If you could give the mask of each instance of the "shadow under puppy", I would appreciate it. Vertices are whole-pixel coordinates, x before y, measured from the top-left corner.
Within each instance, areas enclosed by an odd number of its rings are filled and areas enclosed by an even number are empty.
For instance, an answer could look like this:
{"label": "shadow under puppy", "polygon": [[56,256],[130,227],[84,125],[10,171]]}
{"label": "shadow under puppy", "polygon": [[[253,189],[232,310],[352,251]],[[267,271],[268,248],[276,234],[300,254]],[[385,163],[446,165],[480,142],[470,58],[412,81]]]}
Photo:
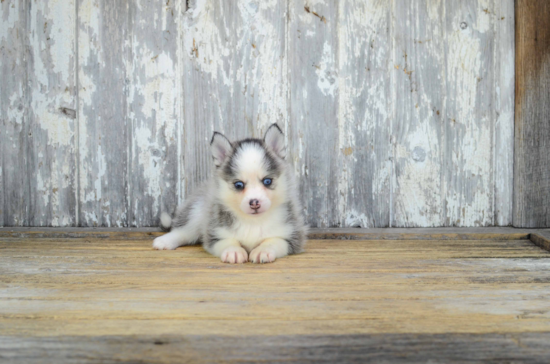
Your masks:
{"label": "shadow under puppy", "polygon": [[212,178],[186,201],[184,205],[178,208],[173,218],[164,212],[161,217],[161,229],[171,232],[155,239],[153,245],[154,249],[175,249],[180,246],[197,244],[201,243],[205,250],[227,263],[243,263],[249,260],[254,263],[268,263],[287,255],[301,252],[305,244],[307,228],[304,222],[296,184],[291,166],[285,159],[284,135],[276,124],[272,124],[267,131],[263,140],[249,138],[232,143],[222,134],[215,132],[211,142],[211,150],[216,169]]}

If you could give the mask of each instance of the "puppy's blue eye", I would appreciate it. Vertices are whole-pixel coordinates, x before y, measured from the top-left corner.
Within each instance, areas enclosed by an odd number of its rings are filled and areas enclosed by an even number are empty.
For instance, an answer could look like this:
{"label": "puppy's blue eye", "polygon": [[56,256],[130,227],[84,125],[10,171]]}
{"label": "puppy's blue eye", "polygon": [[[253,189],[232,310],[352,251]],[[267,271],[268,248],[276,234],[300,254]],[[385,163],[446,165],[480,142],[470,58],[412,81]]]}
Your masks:
{"label": "puppy's blue eye", "polygon": [[263,184],[266,186],[270,186],[272,183],[272,179],[268,178],[266,178],[263,180]]}
{"label": "puppy's blue eye", "polygon": [[235,188],[238,190],[243,190],[245,186],[243,182],[239,181],[238,181],[234,183]]}

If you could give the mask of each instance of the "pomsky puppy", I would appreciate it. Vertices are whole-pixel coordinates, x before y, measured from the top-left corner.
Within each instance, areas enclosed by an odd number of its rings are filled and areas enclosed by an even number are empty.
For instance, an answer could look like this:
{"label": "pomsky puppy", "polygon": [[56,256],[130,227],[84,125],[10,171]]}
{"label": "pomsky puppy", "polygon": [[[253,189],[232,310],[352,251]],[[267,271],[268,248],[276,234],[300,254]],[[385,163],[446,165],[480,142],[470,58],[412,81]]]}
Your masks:
{"label": "pomsky puppy", "polygon": [[307,229],[303,219],[301,205],[293,172],[289,163],[285,159],[286,154],[283,133],[276,124],[272,124],[267,131],[263,140],[249,138],[232,143],[222,134],[214,132],[211,142],[211,151],[216,169],[212,178],[180,207],[176,211],[172,218],[164,212],[161,217],[161,228],[169,233],[155,239],[153,245],[154,249],[175,249],[180,246],[197,244],[201,243],[205,250],[218,257],[225,263],[268,263],[287,255],[301,252],[305,245]]}

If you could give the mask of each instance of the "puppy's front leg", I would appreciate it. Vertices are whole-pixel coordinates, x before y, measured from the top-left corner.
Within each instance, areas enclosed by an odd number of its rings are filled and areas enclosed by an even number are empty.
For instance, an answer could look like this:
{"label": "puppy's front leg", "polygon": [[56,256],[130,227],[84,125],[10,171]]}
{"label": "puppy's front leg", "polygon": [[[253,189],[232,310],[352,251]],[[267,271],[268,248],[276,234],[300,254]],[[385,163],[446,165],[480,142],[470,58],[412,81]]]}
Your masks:
{"label": "puppy's front leg", "polygon": [[209,250],[210,253],[216,256],[220,257],[221,261],[225,263],[238,264],[244,263],[248,261],[248,253],[240,244],[236,239],[224,239],[215,243]]}
{"label": "puppy's front leg", "polygon": [[283,239],[279,238],[269,238],[264,240],[261,244],[251,251],[249,257],[250,261],[254,263],[269,263],[274,261],[278,258],[288,255],[289,246],[287,241]]}

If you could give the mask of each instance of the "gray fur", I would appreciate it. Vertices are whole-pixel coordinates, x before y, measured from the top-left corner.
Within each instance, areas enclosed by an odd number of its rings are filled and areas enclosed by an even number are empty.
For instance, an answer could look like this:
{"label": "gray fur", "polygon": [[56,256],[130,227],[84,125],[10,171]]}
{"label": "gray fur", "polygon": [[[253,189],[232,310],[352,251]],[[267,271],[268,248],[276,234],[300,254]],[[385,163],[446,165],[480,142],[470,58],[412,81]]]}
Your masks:
{"label": "gray fur", "polygon": [[206,193],[206,189],[200,189],[194,194],[190,196],[190,197],[182,207],[178,208],[173,218],[172,223],[172,228],[182,227],[188,224],[190,220],[190,215],[193,209],[197,207],[197,203],[203,198]]}
{"label": "gray fur", "polygon": [[306,239],[306,230],[303,226],[303,221],[297,216],[299,216],[294,203],[291,201],[286,202],[286,207],[288,214],[287,219],[287,223],[293,227],[293,231],[290,237],[285,239],[289,245],[289,254],[294,254],[302,252],[303,248],[303,243]]}
{"label": "gray fur", "polygon": [[212,246],[221,239],[217,236],[213,230],[217,227],[231,227],[235,222],[235,216],[220,203],[217,203],[212,209],[212,213],[209,220],[207,233],[205,238],[203,239],[203,243],[207,248]]}
{"label": "gray fur", "polygon": [[248,138],[236,142],[232,144],[232,149],[227,158],[222,164],[217,167],[222,171],[222,178],[229,182],[234,178],[238,171],[234,161],[235,159],[247,144],[255,145],[265,150],[265,155],[263,161],[264,165],[272,177],[278,177],[281,173],[282,168],[281,163],[277,161],[277,158],[272,151],[268,150],[264,141],[260,139]]}

